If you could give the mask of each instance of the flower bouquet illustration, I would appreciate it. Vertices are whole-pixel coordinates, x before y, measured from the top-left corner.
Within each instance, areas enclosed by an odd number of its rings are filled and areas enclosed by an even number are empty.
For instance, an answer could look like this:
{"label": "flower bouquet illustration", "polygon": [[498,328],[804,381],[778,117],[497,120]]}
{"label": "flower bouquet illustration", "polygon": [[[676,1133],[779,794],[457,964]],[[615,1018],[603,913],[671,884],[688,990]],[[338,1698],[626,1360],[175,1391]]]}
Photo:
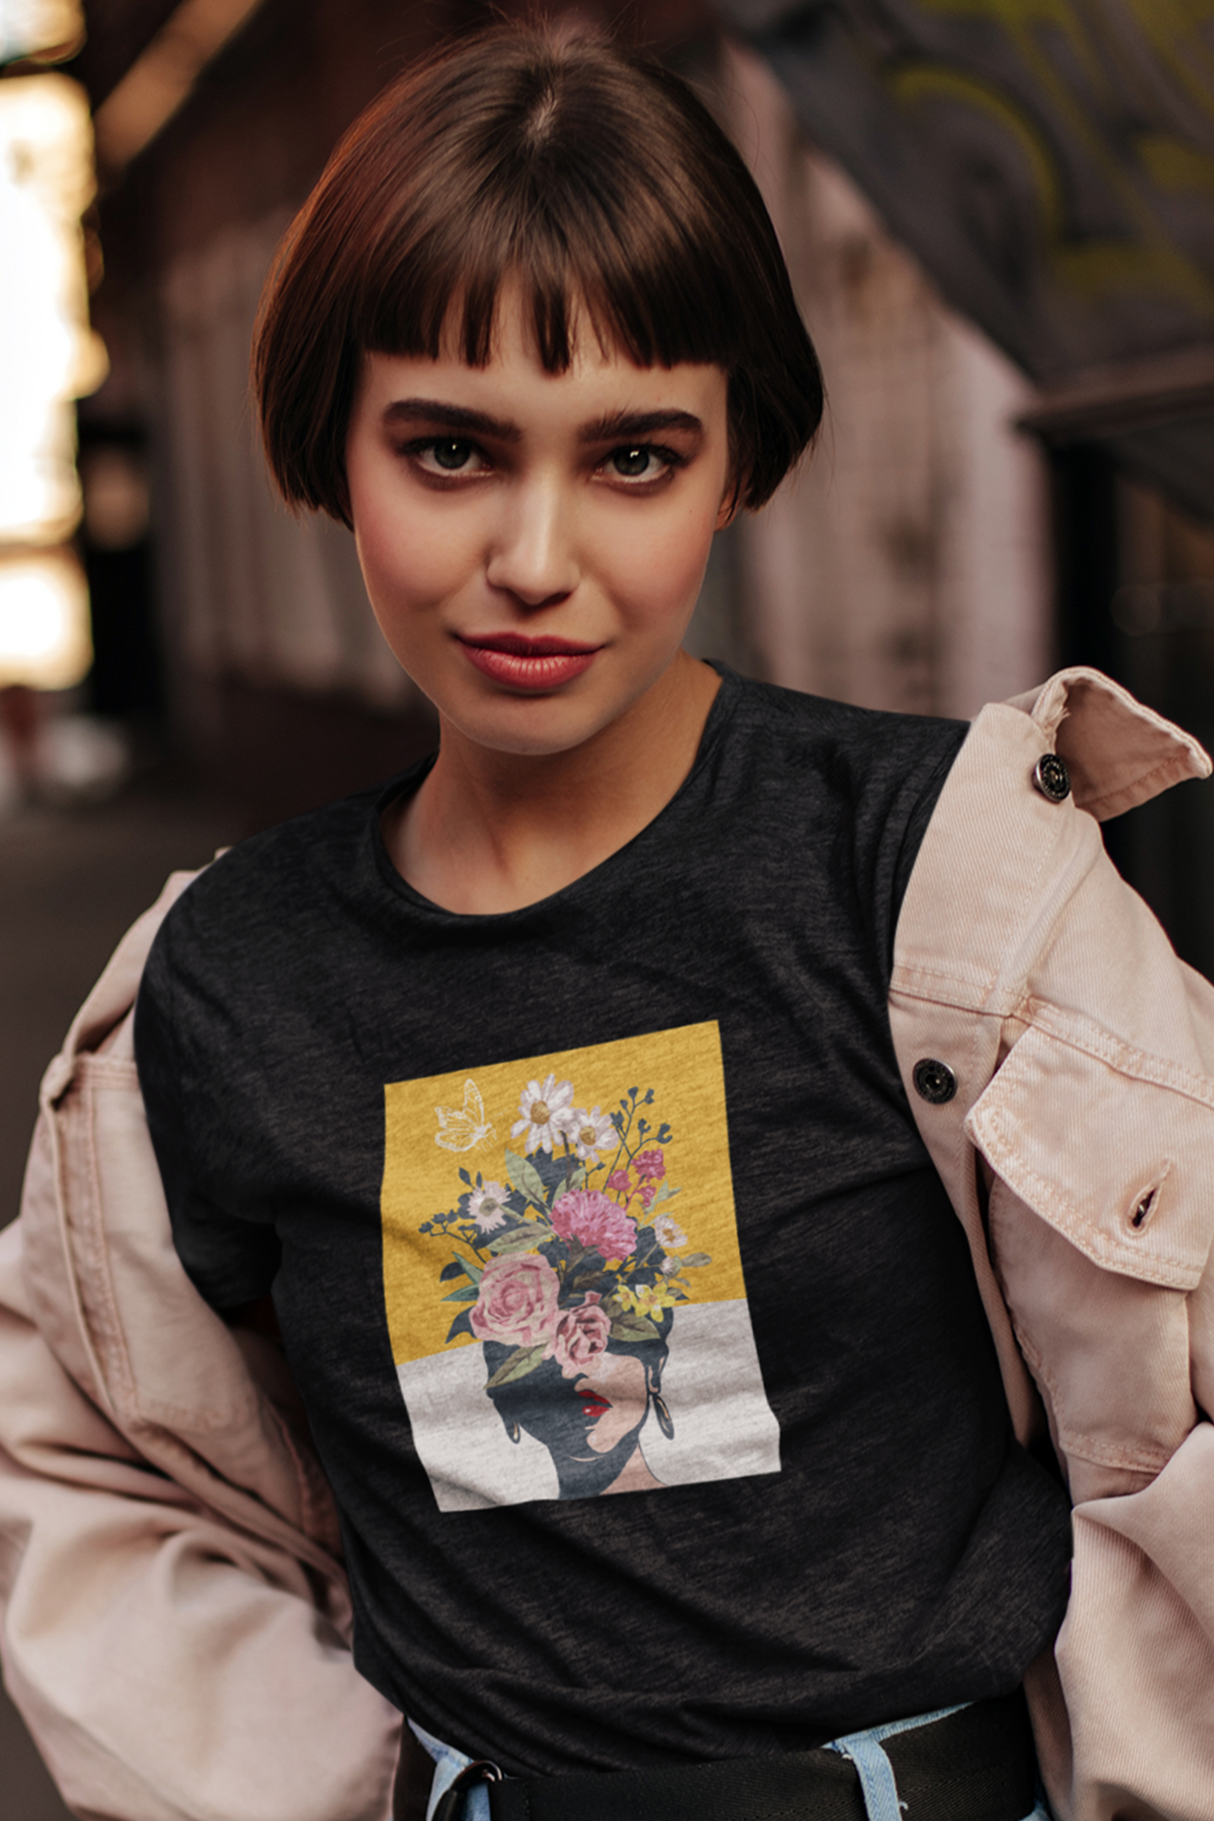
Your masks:
{"label": "flower bouquet illustration", "polygon": [[[526,1431],[549,1448],[562,1499],[660,1487],[641,1450],[641,1434],[651,1413],[663,1435],[674,1436],[674,1418],[662,1395],[662,1376],[677,1306],[694,1298],[694,1272],[713,1261],[695,1250],[670,1208],[681,1191],[667,1178],[666,1151],[674,1136],[668,1123],[655,1121],[653,1088],[630,1087],[609,1110],[577,1104],[573,1084],[552,1074],[526,1081],[496,1177],[461,1164],[456,1205],[422,1223],[419,1234],[443,1245],[448,1255],[437,1275],[443,1300],[455,1306],[446,1344],[466,1335],[483,1345],[486,1390],[512,1443]],[[483,1153],[499,1139],[475,1082],[467,1080],[462,1108],[437,1107],[436,1146],[456,1154]]]}

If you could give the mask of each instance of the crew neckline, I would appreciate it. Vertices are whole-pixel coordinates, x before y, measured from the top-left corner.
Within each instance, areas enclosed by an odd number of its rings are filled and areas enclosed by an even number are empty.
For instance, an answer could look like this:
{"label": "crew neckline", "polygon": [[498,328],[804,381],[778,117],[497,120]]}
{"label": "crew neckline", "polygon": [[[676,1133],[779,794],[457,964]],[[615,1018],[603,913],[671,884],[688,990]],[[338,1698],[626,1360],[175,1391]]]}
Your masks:
{"label": "crew neckline", "polygon": [[736,707],[742,680],[737,672],[722,663],[708,660],[710,667],[721,677],[721,685],[710,707],[692,766],[675,792],[650,821],[611,854],[559,890],[529,904],[506,911],[486,913],[458,912],[443,906],[421,894],[395,868],[382,835],[381,820],[384,810],[405,792],[419,787],[437,759],[437,751],[426,756],[408,771],[390,782],[377,796],[371,810],[371,840],[376,870],[395,898],[402,899],[414,910],[449,925],[488,926],[528,918],[601,883],[606,871],[620,863],[655,832],[677,809],[713,754]]}

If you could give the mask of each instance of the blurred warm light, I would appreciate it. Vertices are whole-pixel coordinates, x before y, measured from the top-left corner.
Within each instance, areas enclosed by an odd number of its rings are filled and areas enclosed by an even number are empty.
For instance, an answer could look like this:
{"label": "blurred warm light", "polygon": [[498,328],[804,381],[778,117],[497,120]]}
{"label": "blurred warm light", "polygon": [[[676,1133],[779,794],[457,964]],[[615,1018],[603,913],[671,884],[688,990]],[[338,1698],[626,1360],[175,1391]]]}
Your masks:
{"label": "blurred warm light", "polygon": [[0,0],[0,64],[20,59],[59,60],[73,54],[84,40],[84,24],[81,0]]}
{"label": "blurred warm light", "polygon": [[183,0],[154,39],[99,109],[95,120],[98,156],[105,169],[117,172],[143,149],[181,106],[204,66],[254,11],[261,0]]}
{"label": "blurred warm light", "polygon": [[17,684],[40,689],[69,689],[83,681],[92,661],[87,588],[80,566],[72,551],[62,548],[9,554],[0,551],[0,688]]}
{"label": "blurred warm light", "polygon": [[111,445],[91,448],[81,460],[85,528],[89,542],[97,549],[115,551],[128,549],[142,541],[148,534],[151,506],[148,479],[144,462],[136,452],[120,446]]}
{"label": "blurred warm light", "polygon": [[88,328],[88,299],[80,216],[93,194],[91,125],[84,89],[63,76],[50,74],[8,79],[0,84],[0,541],[55,542],[70,534],[80,517],[80,493],[75,467],[75,423],[71,400],[93,390],[105,376],[106,358],[100,339]]}

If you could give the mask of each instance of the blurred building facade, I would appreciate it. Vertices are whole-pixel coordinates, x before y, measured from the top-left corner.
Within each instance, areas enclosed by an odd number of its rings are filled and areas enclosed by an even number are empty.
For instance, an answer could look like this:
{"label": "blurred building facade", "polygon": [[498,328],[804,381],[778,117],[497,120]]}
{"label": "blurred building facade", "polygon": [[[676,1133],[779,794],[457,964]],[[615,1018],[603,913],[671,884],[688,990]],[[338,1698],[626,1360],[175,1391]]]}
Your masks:
{"label": "blurred building facade", "polygon": [[[261,286],[279,237],[343,130],[379,88],[432,42],[488,20],[486,0],[92,0],[89,41],[76,64],[98,110],[105,272],[93,313],[111,354],[111,378],[81,409],[86,565],[93,585],[98,693],[115,708],[166,706],[169,724],[202,775],[243,802],[251,826],[398,768],[434,739],[428,708],[380,644],[347,533],[324,520],[292,520],[275,501],[264,477],[247,398],[248,344]],[[1176,650],[1175,602],[1150,634],[1125,629],[1113,612],[1119,589],[1176,585],[1175,567],[1210,569],[1203,532],[1155,493],[1119,481],[1118,453],[1059,405],[1055,375],[1046,398],[977,327],[950,308],[922,265],[820,142],[778,55],[726,32],[712,0],[559,0],[549,9],[625,30],[691,77],[747,156],[774,215],[826,372],[830,412],[815,456],[764,513],[719,537],[690,641],[696,650],[782,683],[883,707],[959,715],[1027,687],[1057,661],[1093,661],[1139,682],[1164,710],[1178,711],[1178,677],[1214,673],[1214,613],[1205,632],[1190,602],[1184,658],[1143,662],[1144,637]],[[1122,840],[1122,857],[1159,905],[1179,900],[1187,845],[1214,837],[1187,809],[1182,831]],[[157,55],[179,91],[165,124],[140,145],[139,109],[115,107]],[[1178,528],[1149,547],[1172,552],[1162,570],[1144,582],[1143,512]],[[88,507],[108,487],[121,526],[124,485],[129,534]],[[790,8],[729,5],[734,25]],[[144,531],[137,506],[141,476],[150,483],[152,510]]]}
{"label": "blurred building facade", "polygon": [[[102,207],[107,273],[95,305],[113,360],[112,378],[84,412],[88,450],[104,446],[106,427],[146,430],[154,474],[160,626],[172,705],[203,765],[244,778],[283,769],[268,798],[297,770],[296,741],[332,756],[343,746],[386,767],[432,736],[425,708],[380,641],[365,601],[349,534],[324,520],[293,521],[272,499],[252,432],[247,397],[248,344],[262,283],[277,242],[340,132],[386,80],[434,39],[489,17],[488,7],[266,0],[207,67],[178,115],[112,182]],[[804,141],[774,81],[753,58],[727,45],[712,13],[692,0],[604,9],[693,77],[749,156],[779,224],[826,367],[832,412],[816,459],[766,516],[723,538],[694,637],[699,648],[782,682],[891,707],[964,714],[992,693],[1025,686],[1047,660],[1049,610],[1044,479],[1035,449],[1010,427],[1028,394],[1007,363],[945,310],[911,259],[892,245],[851,183]]]}

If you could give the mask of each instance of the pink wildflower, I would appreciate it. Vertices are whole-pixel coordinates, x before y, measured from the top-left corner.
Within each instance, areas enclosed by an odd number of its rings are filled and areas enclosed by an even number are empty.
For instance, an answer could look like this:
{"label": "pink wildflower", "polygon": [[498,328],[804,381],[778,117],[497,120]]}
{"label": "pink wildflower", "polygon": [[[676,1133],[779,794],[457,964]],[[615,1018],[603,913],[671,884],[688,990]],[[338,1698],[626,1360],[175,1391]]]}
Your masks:
{"label": "pink wildflower", "polygon": [[640,1153],[633,1160],[633,1164],[639,1176],[647,1181],[660,1182],[666,1174],[664,1155],[661,1149],[654,1148]]}
{"label": "pink wildflower", "polygon": [[618,1193],[627,1194],[631,1192],[631,1181],[626,1169],[622,1169],[612,1172],[607,1181],[607,1187]]}

